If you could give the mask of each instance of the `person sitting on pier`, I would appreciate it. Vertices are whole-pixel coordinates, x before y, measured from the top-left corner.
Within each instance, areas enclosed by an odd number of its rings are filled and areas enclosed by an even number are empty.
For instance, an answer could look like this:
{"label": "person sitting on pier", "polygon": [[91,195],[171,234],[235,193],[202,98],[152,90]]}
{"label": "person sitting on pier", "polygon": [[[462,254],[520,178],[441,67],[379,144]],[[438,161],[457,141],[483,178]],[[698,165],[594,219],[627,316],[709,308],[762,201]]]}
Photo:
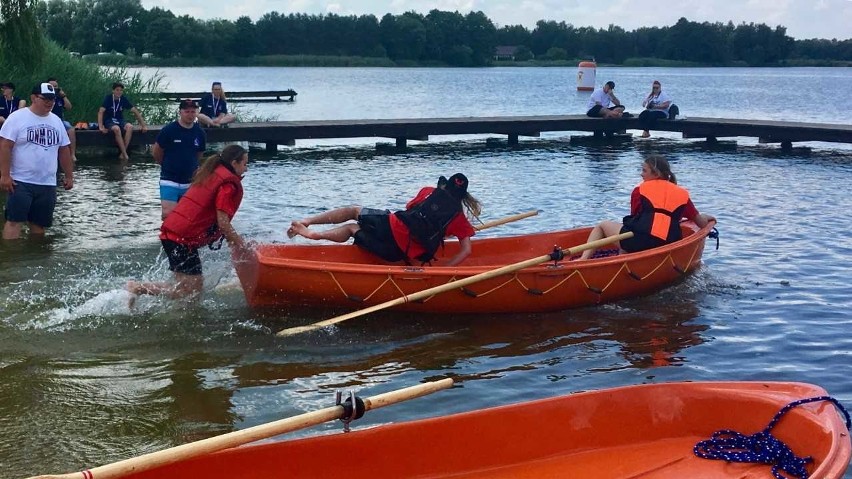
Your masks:
{"label": "person sitting on pier", "polygon": [[223,127],[235,121],[236,117],[228,112],[226,97],[221,82],[212,82],[211,93],[207,93],[200,99],[201,112],[198,116],[198,120],[204,127]]}
{"label": "person sitting on pier", "polygon": [[139,110],[123,95],[124,87],[122,83],[116,82],[112,84],[112,93],[105,96],[102,105],[99,109],[97,115],[97,119],[98,127],[102,134],[113,133],[120,152],[119,158],[123,160],[129,160],[128,149],[133,133],[133,125],[125,121],[123,117],[123,111],[127,110],[132,112],[139,123],[142,132],[147,132],[147,126]]}
{"label": "person sitting on pier", "polygon": [[[441,175],[437,187],[424,187],[407,204],[405,210],[392,213],[388,210],[382,210],[353,206],[331,210],[312,217],[292,222],[287,234],[291,239],[297,235],[314,240],[328,240],[340,243],[354,237],[354,243],[388,262],[405,261],[408,265],[416,261],[424,264],[434,261],[434,255],[442,245],[445,237],[454,236],[459,240],[460,250],[442,266],[453,266],[462,262],[472,251],[470,238],[476,233],[463,211],[466,207],[472,216],[478,217],[481,211],[481,203],[467,192],[468,181],[464,174],[457,173],[447,179]],[[316,233],[308,227],[317,224],[336,224],[354,220],[358,222],[344,224],[332,229]]]}
{"label": "person sitting on pier", "polygon": [[[191,187],[161,225],[160,237],[163,248],[168,257],[170,270],[174,272],[175,282],[146,282],[128,281],[126,289],[135,295],[164,295],[173,299],[197,296],[203,288],[202,264],[197,250],[206,244],[215,249],[214,244],[221,244],[222,239],[227,240],[229,246],[241,255],[248,251],[245,242],[232,226],[231,221],[240,206],[243,195],[242,178],[248,168],[248,152],[240,145],[229,145],[220,152],[207,158],[195,173]],[[136,296],[130,302],[132,306]]]}
{"label": "person sitting on pier", "polygon": [[70,140],[70,150],[72,161],[77,162],[76,153],[76,134],[74,126],[69,121],[64,118],[64,114],[65,110],[71,110],[73,106],[66,93],[58,86],[58,80],[54,77],[47,78],[47,83],[51,84],[56,92],[56,96],[52,112],[61,119],[68,135]]}
{"label": "person sitting on pier", "polygon": [[620,118],[623,116],[625,107],[621,103],[614,93],[615,83],[612,81],[607,81],[604,86],[594,91],[590,97],[587,108],[587,116],[591,117],[612,118]]}
{"label": "person sitting on pier", "polygon": [[[692,202],[687,190],[679,186],[667,160],[660,155],[651,155],[642,164],[641,176],[643,180],[631,193],[631,214],[623,219],[622,223],[606,220],[594,227],[588,238],[589,242],[630,231],[635,235],[618,243],[621,252],[637,252],[665,245],[681,239],[680,219],[686,218],[702,228],[710,222],[717,221],[713,216],[699,213]],[[595,249],[584,250],[579,260],[592,259]]]}
{"label": "person sitting on pier", "polygon": [[0,99],[0,125],[2,125],[11,113],[19,109],[26,107],[26,100],[20,98],[14,95],[15,89],[15,84],[11,82],[8,82],[0,84],[0,89],[2,89],[2,99]]}
{"label": "person sitting on pier", "polygon": [[650,130],[654,125],[658,119],[665,119],[669,117],[669,110],[672,104],[672,100],[670,96],[662,91],[660,82],[654,79],[651,91],[641,103],[646,109],[639,114],[638,119],[643,126],[644,130],[641,136],[644,138],[650,137]]}

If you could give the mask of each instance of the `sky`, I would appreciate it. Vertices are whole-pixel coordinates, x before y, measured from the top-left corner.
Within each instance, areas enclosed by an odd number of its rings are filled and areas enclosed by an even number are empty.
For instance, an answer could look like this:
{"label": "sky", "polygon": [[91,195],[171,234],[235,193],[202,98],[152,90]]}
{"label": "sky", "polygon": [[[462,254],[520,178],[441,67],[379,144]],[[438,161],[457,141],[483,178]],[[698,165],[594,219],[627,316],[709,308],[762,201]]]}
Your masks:
{"label": "sky", "polygon": [[177,15],[187,15],[200,19],[220,18],[234,20],[241,16],[247,16],[256,21],[265,13],[276,11],[283,14],[293,13],[355,15],[373,14],[380,18],[387,13],[396,15],[413,10],[424,14],[433,9],[462,12],[482,11],[499,26],[520,24],[532,29],[538,20],[564,21],[577,27],[605,28],[612,23],[629,31],[645,26],[671,26],[682,16],[691,21],[704,22],[764,23],[772,27],[780,25],[786,27],[788,35],[797,39],[822,38],[843,40],[852,38],[852,0],[442,0],[432,1],[410,0],[239,0],[140,0],[145,8],[159,7],[170,10]]}

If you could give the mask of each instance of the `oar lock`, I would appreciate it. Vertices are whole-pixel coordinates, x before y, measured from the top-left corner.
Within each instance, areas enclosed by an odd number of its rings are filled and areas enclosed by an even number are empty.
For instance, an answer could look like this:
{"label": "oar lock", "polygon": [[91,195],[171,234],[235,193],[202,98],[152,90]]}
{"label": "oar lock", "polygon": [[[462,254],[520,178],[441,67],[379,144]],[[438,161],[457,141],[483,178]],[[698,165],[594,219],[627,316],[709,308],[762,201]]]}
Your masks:
{"label": "oar lock", "polygon": [[563,259],[564,259],[564,253],[562,249],[557,245],[553,246],[553,251],[549,254],[550,259],[554,261],[554,266],[555,266],[557,262]]}
{"label": "oar lock", "polygon": [[345,401],[341,401],[342,399],[343,392],[339,390],[336,393],[336,400],[335,405],[343,407],[344,411],[339,419],[343,424],[345,434],[346,433],[350,432],[349,424],[354,420],[359,419],[363,416],[366,410],[363,400],[355,395],[354,391],[350,390],[348,393],[349,397]]}

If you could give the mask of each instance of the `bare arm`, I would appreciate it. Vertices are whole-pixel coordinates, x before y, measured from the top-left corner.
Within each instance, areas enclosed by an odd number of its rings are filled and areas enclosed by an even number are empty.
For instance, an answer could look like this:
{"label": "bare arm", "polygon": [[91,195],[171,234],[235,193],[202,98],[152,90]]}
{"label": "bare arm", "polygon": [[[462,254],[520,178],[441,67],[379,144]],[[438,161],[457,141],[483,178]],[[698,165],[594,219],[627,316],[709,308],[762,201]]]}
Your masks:
{"label": "bare arm", "polygon": [[147,125],[144,120],[142,116],[140,111],[135,107],[134,106],[131,110],[135,116],[140,125],[141,129],[143,132],[147,131]]}
{"label": "bare arm", "polygon": [[245,249],[245,244],[241,236],[236,232],[231,223],[231,220],[225,212],[217,210],[217,225],[231,248],[242,250]]}
{"label": "bare arm", "polygon": [[162,164],[163,159],[164,155],[164,151],[162,147],[156,142],[155,142],[152,149],[152,155],[154,159],[157,164]]}
{"label": "bare arm", "polygon": [[460,247],[459,252],[450,259],[446,265],[447,266],[454,266],[460,263],[470,255],[472,251],[472,246],[470,238],[459,239],[459,243]]}
{"label": "bare arm", "polygon": [[10,175],[11,161],[11,154],[14,142],[5,138],[0,138],[0,190],[6,191],[10,193],[14,191],[14,184]]}
{"label": "bare arm", "polygon": [[70,147],[66,145],[59,148],[58,154],[59,162],[65,177],[64,180],[64,189],[69,190],[73,188],[74,181],[73,170],[74,163],[70,151]]}
{"label": "bare arm", "polygon": [[616,97],[614,93],[611,92],[609,93],[611,100],[615,106],[621,106],[621,104],[620,100]]}
{"label": "bare arm", "polygon": [[65,109],[70,110],[72,110],[73,106],[66,94],[63,93],[62,97],[64,100],[65,106],[64,104]]}
{"label": "bare arm", "polygon": [[103,119],[103,115],[105,111],[105,109],[102,105],[98,110],[97,115],[97,121],[99,130],[103,133],[106,133],[106,129],[104,125]]}
{"label": "bare arm", "polygon": [[716,221],[715,217],[711,216],[711,215],[699,213],[696,217],[694,221],[696,225],[702,228],[708,225],[711,221],[715,223]]}

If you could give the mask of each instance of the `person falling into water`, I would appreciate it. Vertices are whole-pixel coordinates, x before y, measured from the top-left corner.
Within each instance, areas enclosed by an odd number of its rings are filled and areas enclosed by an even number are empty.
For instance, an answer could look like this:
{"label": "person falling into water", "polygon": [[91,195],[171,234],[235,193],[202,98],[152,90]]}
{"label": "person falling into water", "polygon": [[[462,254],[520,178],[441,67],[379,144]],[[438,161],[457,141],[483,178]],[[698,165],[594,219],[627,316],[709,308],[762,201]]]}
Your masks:
{"label": "person falling into water", "polygon": [[[231,248],[242,254],[247,252],[246,244],[230,223],[240,205],[243,197],[242,178],[248,168],[248,152],[239,145],[228,145],[221,152],[208,157],[195,173],[192,184],[175,208],[162,223],[160,237],[162,245],[168,257],[170,270],[174,272],[174,282],[146,282],[128,281],[126,289],[136,295],[164,295],[173,299],[198,296],[203,287],[202,266],[198,249],[206,245],[211,247],[224,238]],[[130,302],[132,307],[135,297]]]}
{"label": "person falling into water", "polygon": [[[312,217],[293,221],[287,232],[288,237],[292,238],[298,235],[313,240],[328,240],[340,243],[354,237],[354,243],[388,262],[425,263],[434,261],[434,255],[441,246],[445,237],[454,236],[459,240],[460,250],[442,266],[453,266],[462,262],[472,251],[471,238],[476,232],[462,211],[465,207],[475,218],[481,214],[481,203],[467,192],[468,180],[464,174],[457,173],[448,178],[440,177],[437,187],[424,187],[406,206],[405,210],[392,213],[388,210],[380,210],[358,206],[344,207],[328,211]],[[332,229],[318,232],[308,228],[317,224],[338,224],[353,220],[357,223],[347,223]]]}

